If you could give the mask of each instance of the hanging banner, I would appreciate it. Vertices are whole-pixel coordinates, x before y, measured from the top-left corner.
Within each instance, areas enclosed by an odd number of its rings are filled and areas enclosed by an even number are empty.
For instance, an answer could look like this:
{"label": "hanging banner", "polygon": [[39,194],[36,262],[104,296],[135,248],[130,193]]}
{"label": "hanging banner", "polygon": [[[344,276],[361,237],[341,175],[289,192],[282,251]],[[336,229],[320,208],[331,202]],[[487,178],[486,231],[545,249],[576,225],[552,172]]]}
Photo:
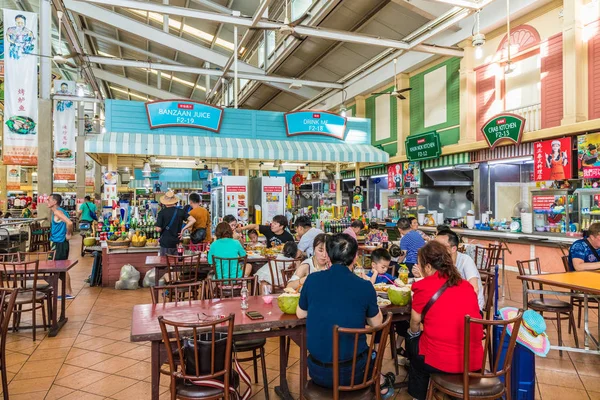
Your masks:
{"label": "hanging banner", "polygon": [[18,166],[7,166],[7,180],[6,189],[7,191],[14,190],[20,190],[20,167]]}
{"label": "hanging banner", "polygon": [[3,9],[3,18],[5,27],[4,36],[5,70],[5,94],[3,160],[5,164],[22,165],[37,165],[38,145],[37,127],[38,109],[38,81],[37,68],[38,56],[32,54],[38,53],[37,44],[37,14],[13,10]]}
{"label": "hanging banner", "polygon": [[571,161],[570,157],[571,151],[571,137],[537,142],[534,145],[534,181],[560,180],[571,179],[572,177]]}
{"label": "hanging banner", "polygon": [[517,114],[506,113],[505,114],[497,115],[493,117],[485,123],[481,130],[490,148],[493,149],[501,142],[506,141],[510,141],[518,145],[520,144],[523,132],[525,119]]}
{"label": "hanging banner", "polygon": [[403,174],[404,194],[412,194],[417,193],[418,189],[420,185],[420,176],[421,178],[420,163],[418,162],[407,162],[403,164]]}
{"label": "hanging banner", "polygon": [[401,190],[403,185],[403,172],[402,163],[398,163],[396,164],[388,165],[388,190]]}
{"label": "hanging banner", "polygon": [[[75,137],[76,127],[75,123],[76,119],[76,108],[74,102],[69,100],[55,100],[54,119],[54,180],[64,180],[73,181],[76,179],[75,170],[75,154],[76,150]],[[76,85],[74,81],[54,80],[54,93],[58,95],[75,95]]]}
{"label": "hanging banner", "polygon": [[579,178],[592,179],[600,178],[600,163],[598,149],[600,146],[600,133],[592,133],[594,134],[589,134],[578,136],[578,144],[577,148],[578,154],[578,172]]}
{"label": "hanging banner", "polygon": [[160,101],[148,102],[146,104],[147,117],[150,129],[154,129],[168,127],[185,127],[205,129],[210,131],[219,132],[223,114],[222,108],[199,102],[188,100],[158,100]]}
{"label": "hanging banner", "polygon": [[94,160],[86,154],[86,162],[85,167],[86,171],[85,184],[87,186],[95,186],[95,172],[96,164]]}
{"label": "hanging banner", "polygon": [[285,126],[288,137],[307,134],[314,135],[319,135],[333,137],[343,141],[346,129],[346,118],[333,113],[322,111],[312,111],[297,111],[284,114]]}

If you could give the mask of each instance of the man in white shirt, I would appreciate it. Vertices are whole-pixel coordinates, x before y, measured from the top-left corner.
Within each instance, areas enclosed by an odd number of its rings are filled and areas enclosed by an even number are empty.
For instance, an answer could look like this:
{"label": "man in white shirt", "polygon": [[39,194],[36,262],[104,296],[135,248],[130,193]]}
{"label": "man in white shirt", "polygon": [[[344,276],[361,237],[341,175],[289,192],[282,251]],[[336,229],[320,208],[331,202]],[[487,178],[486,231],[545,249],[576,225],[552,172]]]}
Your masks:
{"label": "man in white shirt", "polygon": [[319,229],[312,227],[312,222],[309,216],[301,216],[296,219],[294,224],[297,234],[299,242],[298,243],[298,249],[307,257],[311,257],[314,253],[313,245],[314,239],[317,235],[323,233],[323,231]]}
{"label": "man in white shirt", "polygon": [[443,230],[437,234],[435,240],[447,246],[451,253],[454,262],[463,279],[466,279],[473,287],[478,297],[478,303],[481,310],[483,310],[485,306],[484,292],[480,274],[473,259],[468,255],[458,252],[459,239],[457,234],[450,230]]}

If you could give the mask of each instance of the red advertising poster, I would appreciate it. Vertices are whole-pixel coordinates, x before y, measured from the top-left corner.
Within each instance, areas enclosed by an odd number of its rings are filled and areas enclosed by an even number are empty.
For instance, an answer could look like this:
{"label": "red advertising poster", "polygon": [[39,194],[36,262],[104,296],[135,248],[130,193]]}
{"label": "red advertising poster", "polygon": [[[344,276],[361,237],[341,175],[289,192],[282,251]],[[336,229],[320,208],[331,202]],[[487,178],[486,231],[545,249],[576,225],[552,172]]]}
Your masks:
{"label": "red advertising poster", "polygon": [[572,178],[572,169],[570,165],[572,161],[570,156],[571,142],[571,137],[536,142],[534,146],[534,181],[552,181],[570,179]]}
{"label": "red advertising poster", "polygon": [[554,195],[547,195],[545,196],[533,196],[533,209],[537,211],[538,210],[547,210],[551,209],[556,200]]}
{"label": "red advertising poster", "polygon": [[577,148],[578,154],[578,164],[579,178],[592,179],[600,178],[600,163],[598,151],[600,144],[600,133],[592,133],[589,134],[578,136],[578,144]]}
{"label": "red advertising poster", "polygon": [[417,207],[417,199],[412,197],[410,198],[408,198],[404,199],[404,207],[408,207],[412,208]]}
{"label": "red advertising poster", "polygon": [[403,173],[402,162],[397,164],[393,164],[388,166],[388,190],[399,190],[402,188],[403,180]]}
{"label": "red advertising poster", "polygon": [[263,191],[269,193],[278,193],[282,192],[282,187],[280,186],[264,186]]}

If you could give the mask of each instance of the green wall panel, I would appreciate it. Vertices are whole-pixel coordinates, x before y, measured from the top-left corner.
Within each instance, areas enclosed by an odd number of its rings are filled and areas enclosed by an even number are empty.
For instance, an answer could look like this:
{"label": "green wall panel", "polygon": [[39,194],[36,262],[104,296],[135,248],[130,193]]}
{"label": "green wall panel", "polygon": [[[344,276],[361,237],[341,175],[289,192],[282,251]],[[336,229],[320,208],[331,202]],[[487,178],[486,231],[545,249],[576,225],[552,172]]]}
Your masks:
{"label": "green wall panel", "polygon": [[[376,103],[375,99],[379,96],[370,96],[365,101],[365,117],[371,119],[371,143],[374,147],[378,145],[391,156],[397,155],[397,139],[398,119],[397,117],[398,101],[395,97],[384,95],[383,96],[389,97],[390,113],[390,137],[388,138],[377,141],[376,138]],[[395,87],[392,86],[384,90],[380,92],[392,92]]]}

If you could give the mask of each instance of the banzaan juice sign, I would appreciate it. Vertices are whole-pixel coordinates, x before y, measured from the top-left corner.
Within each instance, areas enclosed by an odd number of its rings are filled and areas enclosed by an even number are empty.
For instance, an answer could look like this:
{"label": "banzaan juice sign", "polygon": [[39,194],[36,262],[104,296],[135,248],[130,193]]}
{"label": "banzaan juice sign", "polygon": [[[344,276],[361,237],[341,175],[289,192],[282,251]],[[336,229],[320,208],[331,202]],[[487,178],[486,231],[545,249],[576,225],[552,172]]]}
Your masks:
{"label": "banzaan juice sign", "polygon": [[481,129],[484,136],[490,148],[492,149],[501,142],[510,141],[517,145],[521,142],[525,119],[519,115],[507,113],[495,116],[486,122]]}
{"label": "banzaan juice sign", "polygon": [[164,100],[145,103],[149,126],[153,129],[168,127],[185,127],[209,130],[215,132],[219,131],[223,115],[223,109],[219,107],[214,106],[200,102],[185,100],[180,101],[176,100]]}
{"label": "banzaan juice sign", "polygon": [[439,157],[442,151],[439,133],[433,131],[415,135],[408,136],[405,142],[406,152],[408,160],[411,161],[425,160]]}

